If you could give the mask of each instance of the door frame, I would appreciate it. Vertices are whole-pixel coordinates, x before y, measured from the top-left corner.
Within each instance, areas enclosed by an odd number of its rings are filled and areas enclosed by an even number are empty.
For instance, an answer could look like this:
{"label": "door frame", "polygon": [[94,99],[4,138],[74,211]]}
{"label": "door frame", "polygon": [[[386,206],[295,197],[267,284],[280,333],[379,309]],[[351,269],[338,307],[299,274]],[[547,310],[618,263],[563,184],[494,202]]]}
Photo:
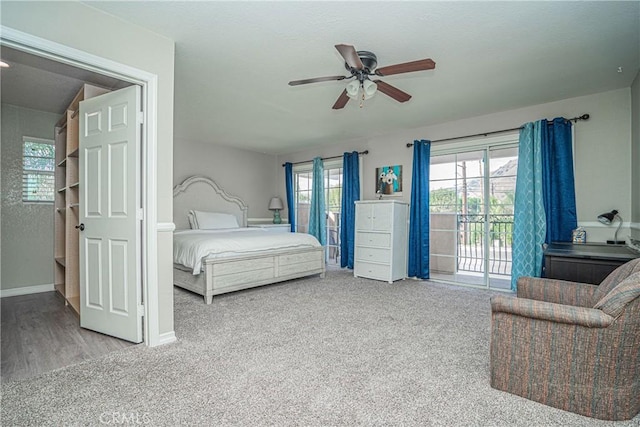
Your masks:
{"label": "door frame", "polygon": [[5,46],[76,67],[139,85],[142,89],[143,122],[141,148],[141,163],[138,170],[141,177],[141,188],[143,211],[141,244],[142,248],[142,291],[144,308],[143,327],[144,344],[151,347],[176,341],[175,333],[159,335],[159,302],[157,248],[157,232],[162,231],[173,231],[173,223],[157,224],[157,169],[156,165],[158,76],[154,74],[55,42],[0,25],[0,46]]}

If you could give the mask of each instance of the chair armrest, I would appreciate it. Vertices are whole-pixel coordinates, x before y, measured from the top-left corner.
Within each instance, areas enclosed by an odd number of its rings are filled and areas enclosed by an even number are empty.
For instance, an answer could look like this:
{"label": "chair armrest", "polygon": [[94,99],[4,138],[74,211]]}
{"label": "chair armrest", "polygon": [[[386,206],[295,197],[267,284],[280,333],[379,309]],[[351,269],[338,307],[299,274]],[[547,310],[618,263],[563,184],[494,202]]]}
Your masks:
{"label": "chair armrest", "polygon": [[520,277],[517,282],[517,297],[554,303],[583,307],[593,307],[594,303],[593,296],[598,287],[597,285],[552,279],[528,277]]}
{"label": "chair armrest", "polygon": [[582,326],[592,328],[604,328],[609,326],[614,320],[614,318],[600,310],[591,308],[570,306],[528,299],[517,298],[499,295],[491,298],[491,303],[492,313],[501,312],[528,318],[553,322]]}

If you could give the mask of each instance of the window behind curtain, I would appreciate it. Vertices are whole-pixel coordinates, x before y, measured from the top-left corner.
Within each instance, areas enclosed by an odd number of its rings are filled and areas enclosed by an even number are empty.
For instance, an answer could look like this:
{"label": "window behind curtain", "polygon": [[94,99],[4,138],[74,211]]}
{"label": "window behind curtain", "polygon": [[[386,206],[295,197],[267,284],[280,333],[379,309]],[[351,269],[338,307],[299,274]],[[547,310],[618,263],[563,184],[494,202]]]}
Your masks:
{"label": "window behind curtain", "polygon": [[54,200],[54,191],[55,149],[53,141],[43,139],[28,137],[23,137],[23,183],[22,198],[23,202],[39,202],[52,203]]}
{"label": "window behind curtain", "polygon": [[[325,161],[324,168],[325,205],[327,210],[326,214],[327,218],[327,236],[326,240],[327,244],[327,252],[326,256],[329,263],[340,264],[339,246],[340,248],[340,222],[341,208],[342,186],[343,179],[342,174],[342,160],[336,160],[334,161]],[[295,198],[296,232],[308,233],[309,215],[313,174],[309,165],[306,165],[294,167],[294,186]]]}

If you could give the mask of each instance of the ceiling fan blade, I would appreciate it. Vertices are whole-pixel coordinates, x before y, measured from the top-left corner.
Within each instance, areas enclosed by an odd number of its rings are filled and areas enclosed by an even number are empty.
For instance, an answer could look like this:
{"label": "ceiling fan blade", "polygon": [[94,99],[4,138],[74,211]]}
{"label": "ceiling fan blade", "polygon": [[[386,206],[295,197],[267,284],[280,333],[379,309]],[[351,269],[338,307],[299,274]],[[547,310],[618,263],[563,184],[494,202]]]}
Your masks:
{"label": "ceiling fan blade", "polygon": [[326,76],[328,77],[324,77],[305,79],[301,80],[291,81],[288,84],[291,86],[301,85],[306,84],[319,82],[330,81],[338,81],[347,78],[346,76]]}
{"label": "ceiling fan blade", "polygon": [[377,85],[377,90],[394,99],[399,102],[405,102],[411,99],[411,95],[408,94],[395,87],[384,82],[380,80],[373,80]]}
{"label": "ceiling fan blade", "polygon": [[332,109],[343,109],[349,100],[346,89],[345,89],[338,98],[334,105],[333,105]]}
{"label": "ceiling fan blade", "polygon": [[409,62],[383,67],[376,69],[375,74],[379,76],[386,76],[396,74],[420,71],[430,70],[435,68],[435,63],[432,59],[428,58],[426,59]]}
{"label": "ceiling fan blade", "polygon": [[354,47],[351,45],[341,44],[337,44],[339,45],[334,45],[349,66],[358,70],[364,69],[364,66]]}

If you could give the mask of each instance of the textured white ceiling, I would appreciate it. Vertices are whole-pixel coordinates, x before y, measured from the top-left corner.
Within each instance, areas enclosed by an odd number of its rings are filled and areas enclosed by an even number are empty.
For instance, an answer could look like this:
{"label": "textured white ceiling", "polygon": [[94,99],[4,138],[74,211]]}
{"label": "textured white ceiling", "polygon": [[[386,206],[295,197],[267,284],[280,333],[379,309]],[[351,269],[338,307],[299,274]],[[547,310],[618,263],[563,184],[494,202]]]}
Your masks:
{"label": "textured white ceiling", "polygon": [[[168,37],[176,42],[175,73],[175,138],[229,145],[269,153],[291,152],[323,144],[376,135],[629,86],[640,68],[640,2],[237,2],[92,2],[88,5]],[[378,92],[361,110],[353,100],[342,110],[330,109],[347,82],[326,82],[294,87],[287,86],[289,80],[345,74],[343,60],[333,46],[342,42],[377,54],[379,67],[430,57],[436,62],[436,70],[384,77],[385,81],[414,96],[403,105]]]}

